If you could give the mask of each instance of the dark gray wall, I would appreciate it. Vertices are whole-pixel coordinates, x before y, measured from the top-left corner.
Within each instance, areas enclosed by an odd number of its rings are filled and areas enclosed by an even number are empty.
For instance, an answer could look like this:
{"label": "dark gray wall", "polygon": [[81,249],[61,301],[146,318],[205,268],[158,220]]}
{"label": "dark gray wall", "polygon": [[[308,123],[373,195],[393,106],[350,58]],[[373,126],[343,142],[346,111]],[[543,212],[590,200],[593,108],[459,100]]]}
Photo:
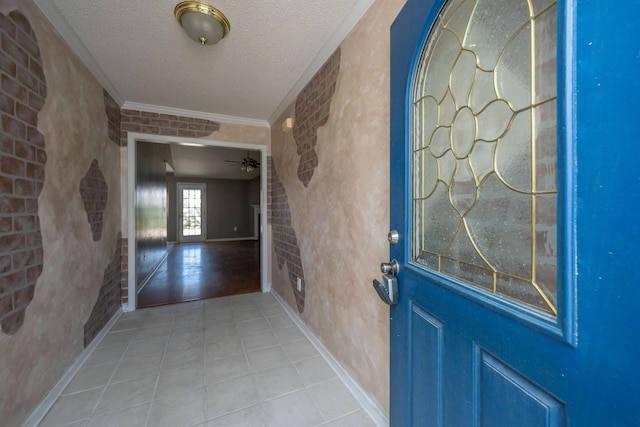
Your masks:
{"label": "dark gray wall", "polygon": [[[167,176],[167,188],[169,196],[169,214],[167,218],[168,241],[178,241],[177,218],[177,183],[206,183],[206,212],[207,216],[206,223],[207,232],[206,239],[224,239],[247,238],[253,237],[253,210],[250,205],[259,203],[259,193],[260,183],[259,178],[252,180],[201,179],[195,178],[177,178],[171,174]],[[257,181],[258,188],[257,193],[257,201],[255,201],[255,181]],[[235,226],[238,231],[233,231]]]}
{"label": "dark gray wall", "polygon": [[136,173],[135,196],[136,234],[135,238],[136,250],[136,291],[144,279],[149,275],[162,259],[167,249],[166,245],[167,239],[166,216],[167,201],[166,190],[166,170],[164,161],[170,157],[169,146],[164,144],[156,144],[144,142],[136,142]]}

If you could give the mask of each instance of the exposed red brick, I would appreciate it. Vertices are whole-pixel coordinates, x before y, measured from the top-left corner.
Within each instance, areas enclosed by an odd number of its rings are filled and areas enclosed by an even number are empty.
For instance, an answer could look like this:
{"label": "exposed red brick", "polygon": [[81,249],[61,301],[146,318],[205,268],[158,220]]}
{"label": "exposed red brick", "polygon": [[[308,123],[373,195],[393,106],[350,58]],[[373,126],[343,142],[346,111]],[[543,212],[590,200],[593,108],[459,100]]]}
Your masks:
{"label": "exposed red brick", "polygon": [[12,224],[13,222],[11,217],[6,216],[4,217],[0,216],[0,233],[8,233],[12,231]]}
{"label": "exposed red brick", "polygon": [[295,106],[295,122],[293,132],[297,147],[297,153],[301,156],[298,169],[298,178],[306,187],[310,181],[318,164],[318,159],[315,147],[317,140],[317,129],[328,121],[330,105],[334,93],[339,72],[340,58],[341,54],[338,48],[300,93],[297,98]]}
{"label": "exposed red brick", "polygon": [[[0,312],[4,313],[9,312],[13,310],[13,295],[9,294],[4,296],[0,296]],[[1,267],[2,263],[1,265],[0,263],[0,269]]]}
{"label": "exposed red brick", "polygon": [[17,117],[28,125],[37,126],[38,113],[33,109],[26,105],[21,103],[17,103],[15,113]]}
{"label": "exposed red brick", "polygon": [[27,130],[27,141],[32,145],[36,147],[43,148],[45,144],[44,137],[35,127],[28,127]]}
{"label": "exposed red brick", "polygon": [[18,140],[15,143],[15,155],[20,158],[25,160],[32,161],[36,161],[37,157],[36,152],[36,148],[24,142]]}
{"label": "exposed red brick", "polygon": [[0,175],[0,193],[9,194],[13,193],[13,179],[12,177],[4,176]]}
{"label": "exposed red brick", "polygon": [[34,284],[29,286],[18,290],[14,293],[14,306],[17,307],[26,306],[33,298],[35,292],[35,288]]}
{"label": "exposed red brick", "polygon": [[85,347],[91,342],[118,309],[122,303],[121,279],[122,261],[122,238],[120,232],[118,235],[115,254],[110,264],[105,268],[102,283],[97,300],[93,308],[91,313],[84,326],[84,341]]}
{"label": "exposed red brick", "polygon": [[0,195],[0,214],[8,214],[25,213],[25,202],[23,198],[13,197],[8,196],[4,195]]}
{"label": "exposed red brick", "polygon": [[40,275],[42,271],[43,266],[41,265],[37,265],[33,267],[28,268],[26,272],[26,283],[35,283],[35,282]]}
{"label": "exposed red brick", "polygon": [[1,47],[3,51],[0,55],[1,85],[0,110],[2,114],[2,132],[0,136],[0,203],[0,246],[2,250],[0,257],[0,298],[10,294],[13,300],[12,307],[0,304],[0,331],[9,334],[15,333],[23,323],[26,308],[33,297],[37,279],[42,271],[43,253],[38,212],[38,198],[43,186],[46,157],[44,137],[37,130],[38,112],[44,104],[46,93],[46,84],[37,41],[27,18],[16,9],[7,16],[0,13]]}
{"label": "exposed red brick", "polygon": [[[280,180],[274,162],[269,155],[268,160],[268,221],[272,225],[273,233],[273,249],[275,253],[279,268],[283,268],[286,263],[288,271],[290,285],[295,297],[297,309],[301,314],[304,310],[304,304],[305,286],[304,271],[301,260],[300,252],[295,231],[292,226],[291,221],[291,216],[286,191]],[[297,291],[297,278],[301,278],[302,286],[301,291]]]}
{"label": "exposed red brick", "polygon": [[14,115],[15,113],[15,103],[12,98],[3,93],[0,93],[0,111],[6,113],[10,115]]}
{"label": "exposed red brick", "polygon": [[[11,256],[7,255],[1,255],[0,258],[0,275],[5,273],[9,271],[11,268]],[[0,312],[4,312],[1,310],[0,308]]]}
{"label": "exposed red brick", "polygon": [[33,197],[37,197],[38,195],[36,184],[34,181],[30,181],[22,179],[17,179],[15,182],[15,194],[21,196]]}
{"label": "exposed red brick", "polygon": [[[28,231],[32,231],[36,229],[36,217],[29,215],[22,215],[20,216],[13,217],[13,230],[19,232]],[[27,246],[32,246],[27,243]]]}
{"label": "exposed red brick", "polygon": [[4,115],[2,117],[2,130],[8,135],[20,139],[25,139],[26,135],[26,128],[25,124],[15,119],[12,116]]}
{"label": "exposed red brick", "polygon": [[0,294],[11,293],[20,286],[25,283],[25,271],[19,271],[14,273],[10,273],[0,277]]}
{"label": "exposed red brick", "polygon": [[108,133],[110,140],[117,145],[121,145],[120,135],[120,131],[121,123],[122,119],[119,106],[106,90],[103,90],[103,95],[105,111],[107,115],[108,121]]}
{"label": "exposed red brick", "polygon": [[21,48],[12,40],[8,38],[2,37],[2,50],[7,54],[18,64],[24,67],[28,67],[29,56],[27,52]]}
{"label": "exposed red brick", "polygon": [[20,176],[24,176],[26,170],[25,166],[25,162],[14,157],[2,156],[0,159],[0,172],[10,175]]}
{"label": "exposed red brick", "polygon": [[0,14],[0,30],[11,38],[15,40],[17,35],[17,28],[13,20],[3,14]]}
{"label": "exposed red brick", "polygon": [[28,35],[30,35],[32,38],[36,38],[33,34],[31,25],[28,19],[21,13],[17,10],[14,10],[9,13],[9,16],[15,24],[17,28],[21,29],[23,31]]}
{"label": "exposed red brick", "polygon": [[84,203],[86,213],[92,231],[93,241],[101,240],[103,224],[103,211],[106,206],[106,202],[108,195],[108,187],[105,179],[99,167],[98,160],[94,158],[87,172],[81,181],[79,191]]}
{"label": "exposed red brick", "polygon": [[[45,80],[44,71],[40,62],[34,59],[34,57],[31,57],[29,63],[29,71],[37,78],[41,80]],[[38,110],[40,109],[39,107]]]}
{"label": "exposed red brick", "polygon": [[7,316],[2,318],[0,322],[1,329],[7,334],[12,335],[16,333],[22,325],[24,321],[25,309],[23,308],[15,311]]}
{"label": "exposed red brick", "polygon": [[141,126],[140,127],[140,132],[148,134],[160,134],[159,129],[160,128],[156,127],[143,125]]}
{"label": "exposed red brick", "polygon": [[122,123],[121,128],[126,131],[133,132],[140,132],[140,126],[139,124],[129,123]]}

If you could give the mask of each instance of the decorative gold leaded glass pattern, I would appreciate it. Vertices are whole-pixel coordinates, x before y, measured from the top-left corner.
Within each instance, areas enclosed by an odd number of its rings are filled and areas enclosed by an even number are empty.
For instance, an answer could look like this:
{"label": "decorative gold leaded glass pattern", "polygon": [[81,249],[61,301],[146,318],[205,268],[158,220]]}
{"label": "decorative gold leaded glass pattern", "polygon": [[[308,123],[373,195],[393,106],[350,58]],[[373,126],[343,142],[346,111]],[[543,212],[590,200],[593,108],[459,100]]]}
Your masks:
{"label": "decorative gold leaded glass pattern", "polygon": [[425,45],[417,72],[414,91],[414,121],[413,258],[414,262],[473,286],[552,315],[557,315],[557,253],[556,232],[557,180],[556,101],[557,17],[556,2],[547,0],[450,0],[444,6]]}

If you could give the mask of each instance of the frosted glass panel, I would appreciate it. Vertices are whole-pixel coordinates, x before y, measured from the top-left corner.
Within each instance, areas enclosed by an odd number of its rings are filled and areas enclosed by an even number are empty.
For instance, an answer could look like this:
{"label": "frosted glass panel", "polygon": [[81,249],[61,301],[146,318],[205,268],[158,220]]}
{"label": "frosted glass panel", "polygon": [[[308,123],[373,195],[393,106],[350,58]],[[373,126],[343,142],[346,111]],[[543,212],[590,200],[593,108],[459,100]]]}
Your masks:
{"label": "frosted glass panel", "polygon": [[414,90],[413,253],[414,262],[473,287],[522,304],[553,316],[557,315],[557,186],[556,49],[556,2],[544,0],[453,0],[446,3],[425,44],[417,71]]}

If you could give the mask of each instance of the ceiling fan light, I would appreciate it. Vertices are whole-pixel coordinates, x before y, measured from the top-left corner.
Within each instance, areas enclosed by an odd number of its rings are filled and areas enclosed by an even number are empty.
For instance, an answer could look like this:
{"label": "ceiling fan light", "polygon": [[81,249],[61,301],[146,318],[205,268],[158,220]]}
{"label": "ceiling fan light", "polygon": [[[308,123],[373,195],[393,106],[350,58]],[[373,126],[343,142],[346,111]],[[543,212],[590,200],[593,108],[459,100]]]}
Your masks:
{"label": "ceiling fan light", "polygon": [[207,3],[195,1],[184,1],[177,4],[174,10],[176,18],[187,34],[193,40],[204,45],[211,45],[216,43],[227,35],[230,30],[230,23],[223,13]]}

